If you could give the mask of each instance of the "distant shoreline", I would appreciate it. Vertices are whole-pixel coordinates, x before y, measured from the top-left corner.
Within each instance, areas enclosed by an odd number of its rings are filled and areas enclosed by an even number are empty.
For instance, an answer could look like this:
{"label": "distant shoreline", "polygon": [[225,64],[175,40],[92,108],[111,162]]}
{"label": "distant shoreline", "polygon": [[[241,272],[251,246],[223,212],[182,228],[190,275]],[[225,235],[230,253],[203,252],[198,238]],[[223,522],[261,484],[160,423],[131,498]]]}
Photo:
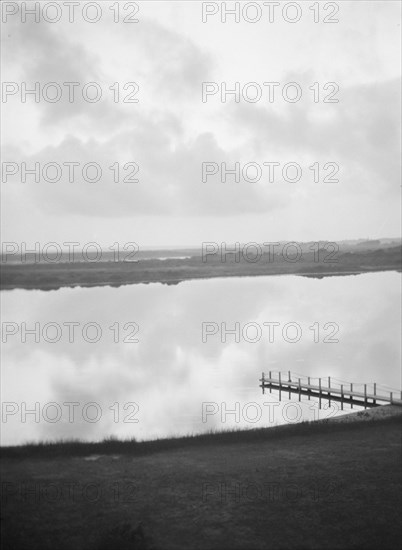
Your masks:
{"label": "distant shoreline", "polygon": [[57,290],[61,288],[119,286],[157,283],[169,285],[176,285],[185,281],[217,278],[292,275],[314,278],[353,275],[385,271],[401,271],[401,246],[387,245],[380,243],[373,248],[366,249],[359,246],[345,245],[334,252],[325,248],[313,250],[305,244],[299,249],[297,255],[289,256],[282,252],[262,254],[250,257],[242,253],[222,253],[190,255],[173,251],[165,256],[164,262],[157,258],[139,258],[137,262],[126,259],[118,261],[104,260],[97,261],[27,262],[22,263],[8,262],[1,263],[1,290],[25,289],[48,290]]}
{"label": "distant shoreline", "polygon": [[228,273],[224,274],[216,273],[212,273],[207,275],[201,274],[194,274],[188,275],[179,279],[171,278],[161,278],[157,279],[153,278],[135,280],[131,279],[116,281],[111,280],[105,281],[100,280],[96,281],[81,281],[72,283],[67,281],[61,281],[58,283],[35,283],[29,284],[26,282],[1,285],[0,291],[23,290],[38,290],[47,291],[58,290],[62,288],[75,288],[112,287],[117,288],[123,286],[143,284],[142,285],[152,284],[177,285],[184,282],[189,281],[231,278],[261,277],[268,276],[297,276],[320,279],[329,277],[359,275],[363,274],[394,271],[401,273],[401,267],[392,266],[394,267],[380,267],[377,269],[368,269],[341,271],[327,271],[323,272],[315,271],[292,272],[286,271],[281,272],[253,273]]}

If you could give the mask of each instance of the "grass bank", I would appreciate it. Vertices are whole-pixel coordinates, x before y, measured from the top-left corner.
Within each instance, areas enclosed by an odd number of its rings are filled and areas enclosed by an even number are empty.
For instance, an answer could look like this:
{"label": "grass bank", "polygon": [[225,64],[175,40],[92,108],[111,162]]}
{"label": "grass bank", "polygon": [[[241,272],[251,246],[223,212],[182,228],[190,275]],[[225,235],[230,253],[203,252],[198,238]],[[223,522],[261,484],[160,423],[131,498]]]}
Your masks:
{"label": "grass bank", "polygon": [[231,432],[148,442],[130,442],[108,441],[97,443],[72,442],[4,448],[2,454],[3,548],[8,550],[31,549],[133,550],[196,549],[233,550],[278,548],[377,549],[399,548],[401,531],[401,417],[390,416],[366,421],[309,423],[238,432]]}

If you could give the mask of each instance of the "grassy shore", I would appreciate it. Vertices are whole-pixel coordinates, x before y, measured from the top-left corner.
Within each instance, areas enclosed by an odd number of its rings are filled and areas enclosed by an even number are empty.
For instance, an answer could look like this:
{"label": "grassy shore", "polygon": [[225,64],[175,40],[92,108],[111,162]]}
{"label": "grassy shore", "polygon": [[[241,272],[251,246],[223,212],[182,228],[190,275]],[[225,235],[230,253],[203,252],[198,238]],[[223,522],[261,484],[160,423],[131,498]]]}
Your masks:
{"label": "grassy shore", "polygon": [[1,290],[9,290],[17,288],[28,289],[54,290],[65,287],[117,286],[131,284],[161,283],[174,285],[186,280],[207,279],[220,277],[241,277],[279,275],[296,275],[320,278],[329,276],[350,275],[382,271],[401,271],[401,246],[393,246],[365,250],[358,247],[342,247],[336,258],[326,260],[328,252],[322,253],[323,261],[317,262],[318,257],[305,243],[302,255],[297,261],[289,260],[280,253],[272,257],[265,253],[257,262],[230,254],[223,261],[220,254],[203,259],[198,251],[197,255],[181,259],[173,258],[162,261],[155,259],[141,259],[137,262],[118,261],[72,262],[67,261],[50,263],[43,261],[36,263],[2,263],[1,268]]}
{"label": "grassy shore", "polygon": [[401,521],[401,416],[392,416],[352,422],[322,422],[283,426],[275,428],[223,433],[148,442],[123,442],[110,440],[102,443],[82,443],[76,442],[4,448],[2,454],[3,548],[8,550],[31,549],[118,550],[125,549],[230,549],[307,548],[388,549],[400,547]]}

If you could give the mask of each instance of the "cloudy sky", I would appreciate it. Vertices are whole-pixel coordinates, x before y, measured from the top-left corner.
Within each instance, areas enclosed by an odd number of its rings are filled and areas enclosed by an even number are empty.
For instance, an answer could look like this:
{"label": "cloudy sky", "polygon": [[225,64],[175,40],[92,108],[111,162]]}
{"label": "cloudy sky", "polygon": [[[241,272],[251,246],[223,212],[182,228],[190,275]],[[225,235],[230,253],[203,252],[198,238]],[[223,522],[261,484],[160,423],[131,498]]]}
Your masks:
{"label": "cloudy sky", "polygon": [[[309,1],[299,2],[303,13],[299,22],[287,23],[278,11],[270,24],[266,10],[257,23],[221,21],[220,12],[203,23],[201,2],[139,2],[138,23],[114,23],[111,2],[101,2],[102,16],[97,23],[86,22],[78,11],[74,22],[70,24],[66,7],[59,22],[21,20],[21,13],[9,16],[3,27],[2,81],[17,83],[17,93],[3,97],[2,162],[17,163],[20,172],[2,181],[3,242],[96,241],[105,247],[117,242],[135,241],[141,246],[197,245],[203,241],[331,240],[398,236],[400,229],[400,170],[399,161],[400,81],[400,4],[396,1],[339,2],[338,23],[314,23]],[[202,181],[203,162],[235,164],[257,163],[264,170],[258,183],[230,177],[223,184],[219,174]],[[262,88],[260,101],[221,101],[219,92],[202,102],[202,82],[227,83],[228,89],[254,81]],[[21,166],[24,161],[29,169],[35,164],[78,162],[78,176],[71,183],[65,168],[58,182],[21,180]],[[30,96],[22,103],[23,81],[29,90],[38,81],[41,91],[48,82],[60,83],[63,98],[54,103]],[[291,183],[278,174],[270,183],[265,162],[298,163],[303,169],[301,181]],[[311,164],[338,163],[338,182],[314,182]],[[114,182],[111,166],[119,162],[121,175],[126,176],[125,163],[137,163],[139,182]],[[288,82],[298,82],[304,95],[295,103],[285,101],[279,91]],[[102,167],[102,178],[95,184],[82,179],[80,169],[91,161]],[[97,82],[102,91],[102,99],[94,104],[83,100],[80,91],[89,82]],[[324,103],[322,99],[332,90],[322,90],[328,81],[338,84],[337,103]],[[69,103],[64,82],[78,82],[76,101]],[[124,83],[137,83],[136,103],[121,102],[134,87],[124,88]],[[269,103],[265,82],[279,82],[273,103]],[[320,101],[315,104],[310,86],[319,83]],[[118,81],[120,88],[119,102],[114,102],[111,86]]]}

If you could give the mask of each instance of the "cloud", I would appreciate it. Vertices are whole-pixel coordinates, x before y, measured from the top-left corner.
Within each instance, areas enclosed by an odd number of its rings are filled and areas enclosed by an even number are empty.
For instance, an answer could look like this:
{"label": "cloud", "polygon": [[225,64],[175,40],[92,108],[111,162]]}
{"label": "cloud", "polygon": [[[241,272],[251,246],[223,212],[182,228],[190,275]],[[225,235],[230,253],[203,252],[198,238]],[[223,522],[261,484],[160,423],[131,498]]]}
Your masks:
{"label": "cloud", "polygon": [[[67,236],[72,230],[86,235],[119,231],[126,234],[131,223],[152,226],[152,238],[167,238],[167,223],[176,242],[184,237],[198,239],[207,225],[239,240],[239,215],[254,240],[262,240],[267,231],[285,239],[293,230],[300,239],[358,237],[384,227],[389,235],[399,228],[396,198],[399,194],[399,151],[400,87],[395,75],[396,56],[392,56],[395,38],[394,23],[384,38],[384,31],[393,19],[394,9],[388,6],[379,13],[347,3],[340,25],[319,25],[306,20],[306,25],[273,25],[269,34],[265,25],[219,25],[221,45],[216,42],[215,27],[202,24],[195,4],[156,12],[152,4],[145,4],[138,25],[114,25],[104,19],[97,24],[21,24],[12,19],[3,38],[7,58],[5,74],[7,80],[101,82],[105,95],[99,103],[20,103],[11,97],[4,122],[7,133],[2,159],[17,162],[98,162],[103,168],[103,181],[93,184],[78,181],[71,185],[64,177],[59,183],[17,184],[15,180],[1,186],[7,205],[7,239],[20,241],[23,230],[41,239],[56,230]],[[300,103],[220,103],[217,95],[208,105],[201,102],[202,81],[243,80],[299,81],[304,91]],[[270,185],[265,168],[260,182],[234,181],[221,182],[219,174],[202,182],[201,165],[205,162],[233,165],[264,162],[297,162],[303,167],[303,179],[294,185],[280,178]],[[309,85],[318,80],[322,83],[332,79],[340,83],[339,103],[314,103]],[[314,163],[337,162],[340,168],[339,184],[313,184],[309,167]],[[139,104],[114,102],[109,87],[113,82],[139,82]],[[113,182],[110,168],[115,162],[139,164],[139,184]],[[335,213],[342,212],[347,222],[341,228]],[[305,47],[301,41],[308,30],[311,41]]]}
{"label": "cloud", "polygon": [[380,83],[364,84],[342,89],[339,94],[340,103],[319,105],[307,102],[289,106],[284,112],[270,111],[268,107],[247,104],[232,106],[231,115],[228,124],[236,123],[243,133],[245,146],[254,151],[257,157],[262,156],[266,151],[281,157],[285,154],[291,159],[296,158],[321,159],[335,161],[340,165],[342,172],[342,182],[353,185],[348,187],[347,195],[364,193],[377,196],[396,196],[399,191],[399,156],[400,142],[399,131],[400,109],[400,87],[399,80],[394,79]]}
{"label": "cloud", "polygon": [[[134,131],[121,133],[105,143],[94,140],[82,141],[70,135],[57,146],[45,148],[37,154],[27,157],[13,149],[11,154],[4,157],[9,162],[25,163],[30,169],[39,162],[41,172],[45,177],[56,178],[56,170],[49,169],[48,177],[43,169],[47,163],[57,163],[62,170],[60,180],[52,184],[41,176],[40,183],[35,183],[33,176],[28,176],[25,184],[21,183],[21,172],[9,178],[7,183],[3,183],[3,188],[7,187],[10,195],[15,192],[22,194],[40,211],[67,217],[71,212],[76,215],[106,217],[160,214],[186,216],[199,215],[208,217],[214,215],[225,216],[250,212],[262,212],[285,206],[286,200],[277,192],[268,193],[264,186],[245,182],[243,178],[239,183],[220,183],[220,176],[203,183],[201,169],[203,161],[219,163],[226,161],[229,167],[239,158],[239,151],[228,152],[221,149],[211,134],[202,134],[193,142],[187,142],[182,135],[179,140],[180,128],[179,122],[172,118],[159,122],[139,117]],[[134,162],[140,167],[137,176],[140,183],[114,183],[115,172],[109,168],[117,162],[120,166],[119,178],[129,177],[133,168],[124,169],[125,163]],[[84,177],[95,178],[95,171],[83,172],[84,165],[94,161],[102,170],[102,179],[95,183],[85,181]],[[75,162],[80,164],[74,169],[76,176],[74,183],[69,181],[69,169],[62,164],[68,162]],[[17,186],[16,192],[11,186]]]}
{"label": "cloud", "polygon": [[[39,110],[41,114],[41,123],[46,126],[60,124],[67,118],[74,116],[88,116],[91,112],[88,103],[84,101],[80,92],[84,84],[93,81],[97,82],[102,81],[101,59],[100,55],[86,48],[84,44],[78,42],[62,32],[54,25],[38,24],[29,18],[25,24],[19,24],[17,20],[11,19],[8,25],[8,33],[3,35],[3,48],[6,53],[4,70],[5,80],[26,83],[26,89],[33,89],[36,82],[40,84],[40,96],[45,84],[55,82],[61,87],[63,95],[62,100],[56,103],[47,102],[42,99],[35,104],[33,96],[27,96],[27,102],[32,110]],[[75,89],[73,103],[68,101],[68,87],[61,85],[66,82],[80,82],[81,88]],[[99,116],[103,113],[100,108],[92,105]],[[53,88],[49,93],[49,98],[55,92]],[[13,101],[12,96],[8,101]]]}

